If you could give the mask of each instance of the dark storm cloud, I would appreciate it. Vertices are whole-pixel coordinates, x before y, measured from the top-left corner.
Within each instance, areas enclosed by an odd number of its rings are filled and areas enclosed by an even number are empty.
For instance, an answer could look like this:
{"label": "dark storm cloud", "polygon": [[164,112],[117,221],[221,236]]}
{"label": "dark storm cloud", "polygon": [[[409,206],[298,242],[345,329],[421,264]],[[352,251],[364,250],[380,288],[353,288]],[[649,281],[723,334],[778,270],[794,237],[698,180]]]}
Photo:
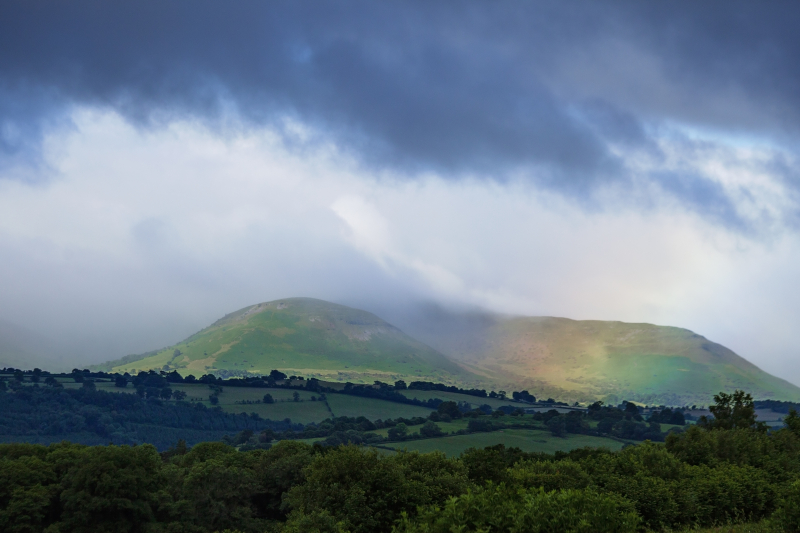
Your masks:
{"label": "dark storm cloud", "polygon": [[[448,3],[416,2],[166,2],[145,0],[134,2],[4,2],[0,8],[0,150],[6,161],[33,156],[45,129],[73,104],[112,108],[143,127],[182,117],[200,117],[213,124],[230,104],[251,124],[278,126],[288,116],[310,123],[371,167],[413,173],[430,169],[446,175],[480,174],[500,179],[518,173],[579,198],[591,193],[595,186],[613,179],[625,184],[631,175],[624,162],[609,149],[612,144],[658,153],[646,126],[674,121],[785,140],[797,137],[800,51],[795,25],[800,9],[795,3],[578,3],[560,2]],[[722,219],[736,219],[723,193],[698,175],[669,180],[658,174],[650,179],[690,204],[713,202]],[[653,64],[658,76],[640,64]]]}

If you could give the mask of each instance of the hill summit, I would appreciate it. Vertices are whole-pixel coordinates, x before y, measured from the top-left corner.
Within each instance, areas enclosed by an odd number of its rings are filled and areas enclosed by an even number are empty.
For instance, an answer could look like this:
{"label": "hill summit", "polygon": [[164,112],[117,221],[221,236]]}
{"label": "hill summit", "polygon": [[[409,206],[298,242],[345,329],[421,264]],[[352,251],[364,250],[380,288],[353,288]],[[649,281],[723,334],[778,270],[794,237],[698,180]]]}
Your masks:
{"label": "hill summit", "polygon": [[483,315],[480,321],[472,320],[469,328],[433,328],[420,335],[426,342],[493,382],[505,382],[508,387],[527,387],[542,394],[583,401],[600,397],[614,402],[625,399],[647,403],[678,405],[707,403],[713,395],[721,391],[746,390],[760,399],[800,400],[800,388],[765,372],[727,348],[687,329],[643,323],[628,323],[613,321],[575,320],[551,317],[508,317]]}
{"label": "hill summit", "polygon": [[249,306],[228,315],[176,345],[138,356],[130,356],[101,365],[105,369],[121,372],[133,372],[150,369],[176,369],[182,373],[200,375],[205,373],[226,371],[234,374],[238,372],[268,373],[273,369],[321,379],[347,379],[355,381],[406,379],[433,379],[444,382],[467,382],[476,377],[432,348],[410,337],[372,313],[312,298],[288,298]]}

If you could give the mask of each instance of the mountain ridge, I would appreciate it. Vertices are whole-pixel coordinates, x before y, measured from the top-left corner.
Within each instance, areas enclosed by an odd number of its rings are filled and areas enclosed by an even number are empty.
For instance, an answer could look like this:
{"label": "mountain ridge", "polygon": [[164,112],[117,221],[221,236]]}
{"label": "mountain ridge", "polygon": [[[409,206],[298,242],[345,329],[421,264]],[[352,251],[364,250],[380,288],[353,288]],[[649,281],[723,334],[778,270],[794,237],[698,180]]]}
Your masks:
{"label": "mountain ridge", "polygon": [[[625,399],[649,403],[678,405],[707,403],[715,393],[741,388],[760,399],[800,400],[800,388],[765,372],[731,350],[688,329],[643,323],[481,314],[469,317],[465,325],[455,320],[448,325],[421,317],[417,327],[400,329],[369,312],[311,298],[290,298],[248,306],[225,316],[181,342],[167,348],[98,365],[97,369],[132,372],[150,369],[178,370],[183,373],[267,373],[273,369],[321,379],[359,382],[405,380],[425,380],[497,390],[529,390],[536,395],[583,402],[601,399],[613,402]],[[413,337],[403,332],[412,330]]]}
{"label": "mountain ridge", "polygon": [[139,356],[130,356],[95,367],[117,371],[135,371],[152,368],[175,369],[186,373],[227,372],[250,372],[265,373],[277,369],[309,376],[339,379],[358,378],[406,379],[433,376],[446,382],[468,382],[476,380],[471,373],[425,344],[405,334],[399,329],[369,312],[311,298],[287,298],[252,305],[230,313],[177,344]]}

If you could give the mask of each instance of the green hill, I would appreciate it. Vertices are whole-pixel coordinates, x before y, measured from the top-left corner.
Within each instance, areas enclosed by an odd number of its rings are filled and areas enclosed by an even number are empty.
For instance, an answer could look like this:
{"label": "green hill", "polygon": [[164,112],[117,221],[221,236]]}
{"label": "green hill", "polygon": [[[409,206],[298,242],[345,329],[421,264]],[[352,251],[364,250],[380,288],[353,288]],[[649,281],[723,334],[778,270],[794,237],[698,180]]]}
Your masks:
{"label": "green hill", "polygon": [[548,317],[496,317],[491,321],[483,321],[481,328],[472,328],[469,335],[459,335],[457,328],[438,335],[430,333],[424,337],[429,343],[491,381],[511,387],[528,387],[533,394],[580,400],[597,398],[638,400],[644,402],[677,405],[709,402],[713,394],[738,388],[749,391],[757,398],[769,398],[800,401],[800,388],[765,372],[727,348],[685,329],[644,324],[603,321],[580,321]]}
{"label": "green hill", "polygon": [[132,372],[149,369],[177,369],[183,374],[199,375],[220,370],[268,373],[273,369],[305,376],[344,381],[363,381],[425,378],[450,383],[468,383],[474,381],[475,376],[430,347],[410,337],[390,324],[368,312],[311,298],[291,298],[250,306],[228,315],[180,343],[158,351],[110,362],[98,367],[107,370]]}

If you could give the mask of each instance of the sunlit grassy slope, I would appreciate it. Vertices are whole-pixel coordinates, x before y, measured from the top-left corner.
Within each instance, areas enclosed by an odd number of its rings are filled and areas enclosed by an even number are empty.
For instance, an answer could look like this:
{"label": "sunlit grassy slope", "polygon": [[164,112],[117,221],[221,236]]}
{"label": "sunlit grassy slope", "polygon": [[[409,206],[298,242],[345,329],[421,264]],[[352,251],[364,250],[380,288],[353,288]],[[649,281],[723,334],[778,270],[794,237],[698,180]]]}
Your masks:
{"label": "sunlit grassy slope", "polygon": [[102,365],[107,369],[132,372],[149,369],[178,369],[181,373],[199,375],[221,369],[268,373],[273,369],[305,376],[336,380],[360,381],[425,378],[445,382],[468,383],[476,377],[430,347],[406,335],[397,328],[368,312],[310,298],[291,298],[251,306],[230,314],[180,343],[150,354],[125,358]]}
{"label": "sunlit grassy slope", "polygon": [[519,317],[499,320],[485,330],[479,343],[458,345],[457,358],[489,378],[529,386],[531,391],[576,399],[613,398],[677,405],[688,403],[707,403],[712,395],[720,391],[747,390],[757,398],[769,398],[800,401],[800,388],[765,372],[728,349],[686,329],[645,324],[598,321],[578,321],[561,318],[541,317]]}
{"label": "sunlit grassy slope", "polygon": [[469,448],[482,448],[499,444],[503,444],[507,447],[517,447],[527,452],[538,452],[553,453],[557,451],[568,451],[576,448],[587,447],[603,447],[613,450],[620,450],[624,442],[608,438],[585,435],[577,435],[571,434],[564,438],[555,437],[547,430],[509,429],[505,430],[488,433],[476,433],[410,441],[387,443],[381,445],[399,450],[404,449],[418,451],[424,453],[435,451],[440,451],[450,456],[458,456]]}

